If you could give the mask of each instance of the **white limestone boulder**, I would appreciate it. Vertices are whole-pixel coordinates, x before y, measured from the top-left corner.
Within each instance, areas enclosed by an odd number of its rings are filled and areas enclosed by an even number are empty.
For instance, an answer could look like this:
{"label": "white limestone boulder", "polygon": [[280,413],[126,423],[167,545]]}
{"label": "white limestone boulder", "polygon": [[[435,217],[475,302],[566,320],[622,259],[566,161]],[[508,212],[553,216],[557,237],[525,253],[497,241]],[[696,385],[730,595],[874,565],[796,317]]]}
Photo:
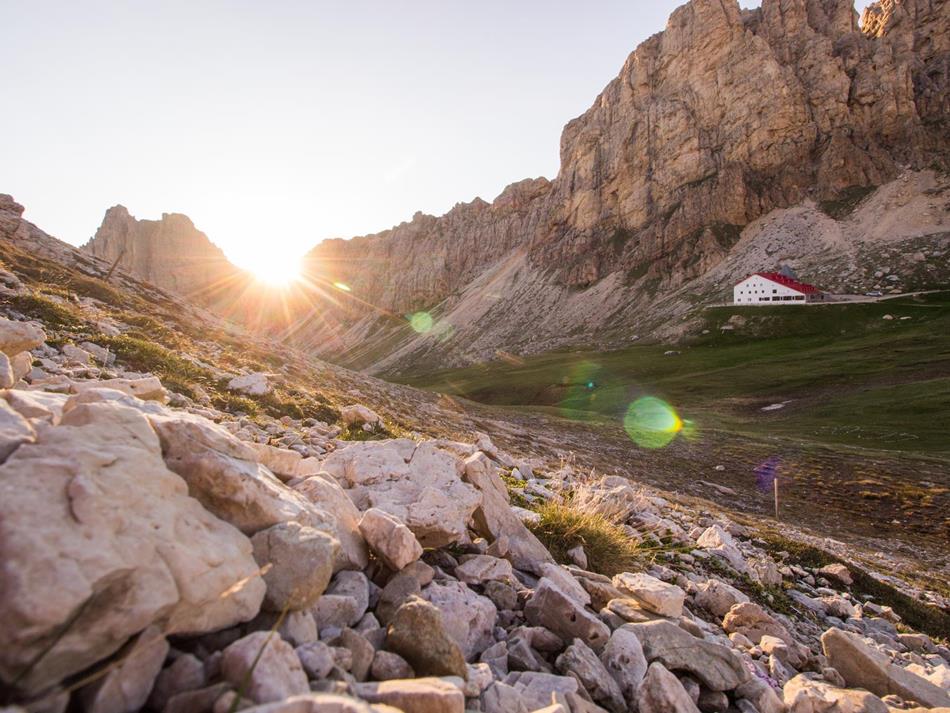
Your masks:
{"label": "white limestone boulder", "polygon": [[[507,539],[508,547],[505,556],[516,568],[541,575],[540,567],[546,563],[553,564],[554,560],[544,546],[526,526],[515,508],[511,508],[507,490],[495,467],[484,453],[476,452],[464,460],[462,478],[480,492],[481,500],[474,513],[474,525],[477,533],[491,542],[503,538]],[[531,512],[529,516],[538,517],[537,513]]]}
{"label": "white limestone boulder", "polygon": [[31,691],[50,685],[112,654],[131,636],[155,622],[166,634],[192,634],[212,631],[252,619],[259,610],[265,591],[248,539],[235,528],[212,515],[188,494],[187,484],[164,465],[159,439],[142,413],[115,403],[80,404],[64,416],[60,426],[43,428],[35,443],[23,443],[0,468],[0,539],[3,543],[3,585],[0,592],[0,679],[12,681],[59,635],[51,650],[35,663],[21,684]]}
{"label": "white limestone boulder", "polygon": [[357,426],[368,425],[373,426],[382,424],[382,418],[368,407],[360,404],[354,404],[343,407],[340,412],[342,421],[348,426]]}
{"label": "white limestone boulder", "polygon": [[448,581],[444,583],[433,582],[423,590],[422,596],[441,611],[446,631],[458,644],[466,660],[471,661],[494,642],[493,633],[497,611],[491,600],[478,594],[461,582]]}
{"label": "white limestone boulder", "polygon": [[745,558],[739,550],[730,534],[717,524],[706,529],[697,540],[697,545],[724,560],[739,573],[747,573],[749,569]]}
{"label": "white limestone boulder", "polygon": [[685,597],[685,593],[680,587],[666,583],[650,575],[643,573],[628,573],[624,572],[615,576],[612,581],[613,585],[623,593],[637,600],[645,610],[667,617],[676,618],[682,614]]}
{"label": "white limestone boulder", "polygon": [[149,376],[136,379],[119,378],[96,381],[77,382],[73,383],[70,389],[72,393],[80,394],[92,389],[112,389],[145,401],[156,401],[164,404],[168,398],[168,394],[157,377]]}
{"label": "white limestone boulder", "polygon": [[12,366],[9,357],[0,351],[0,389],[7,389],[12,387],[16,382]]}
{"label": "white limestone boulder", "polygon": [[0,351],[11,357],[21,352],[28,351],[42,345],[46,339],[45,331],[35,322],[17,322],[0,317]]}
{"label": "white limestone boulder", "polygon": [[695,603],[718,617],[723,617],[736,604],[750,601],[746,595],[734,587],[722,581],[711,579],[697,585],[697,591],[695,595]]}
{"label": "white limestone boulder", "polygon": [[305,478],[293,485],[293,490],[308,502],[322,510],[326,515],[326,531],[333,535],[340,544],[340,554],[335,569],[364,569],[369,562],[366,543],[359,530],[360,512],[333,477],[325,473],[319,473],[314,476]]}
{"label": "white limestone boulder", "polygon": [[935,708],[950,708],[950,693],[924,678],[892,663],[888,655],[874,648],[858,635],[838,629],[833,628],[826,631],[821,637],[822,650],[830,665],[839,672],[849,687],[864,688],[879,696],[896,695],[908,700],[914,700],[926,707]]}
{"label": "white limestone boulder", "polygon": [[267,589],[264,601],[264,609],[276,612],[287,610],[293,612],[307,608],[326,590],[333,573],[333,568],[340,545],[331,535],[292,521],[277,524],[255,534],[251,539],[255,559],[262,568],[266,568],[263,577]]}
{"label": "white limestone boulder", "polygon": [[10,357],[10,363],[13,374],[14,384],[27,377],[32,372],[33,356],[28,352],[22,352]]}
{"label": "white limestone boulder", "polygon": [[229,645],[223,652],[221,660],[221,677],[237,689],[242,689],[245,697],[257,703],[266,703],[280,701],[289,697],[309,693],[309,683],[300,660],[292,646],[275,633],[268,631],[259,631],[248,635]]}
{"label": "white limestone boulder", "polygon": [[272,391],[272,387],[266,374],[259,372],[237,376],[231,379],[228,383],[228,389],[232,391],[254,396],[266,395]]}
{"label": "white limestone boulder", "polygon": [[422,556],[424,550],[410,529],[391,514],[378,508],[371,508],[363,514],[359,524],[359,530],[370,548],[390,570],[399,571]]}
{"label": "white limestone boulder", "polygon": [[113,668],[103,677],[79,691],[85,713],[133,713],[142,709],[149,697],[170,648],[168,643],[158,627],[150,626],[133,640],[117,657],[121,663]]}

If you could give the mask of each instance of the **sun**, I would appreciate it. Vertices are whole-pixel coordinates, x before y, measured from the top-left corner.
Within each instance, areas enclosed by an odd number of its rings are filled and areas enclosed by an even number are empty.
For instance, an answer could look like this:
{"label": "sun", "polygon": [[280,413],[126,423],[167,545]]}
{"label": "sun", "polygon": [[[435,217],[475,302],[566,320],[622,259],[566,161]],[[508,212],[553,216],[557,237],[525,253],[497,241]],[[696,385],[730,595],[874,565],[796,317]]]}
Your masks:
{"label": "sun", "polygon": [[300,259],[293,257],[289,257],[278,252],[271,253],[263,252],[256,256],[247,267],[257,281],[272,287],[284,287],[300,279],[301,271]]}

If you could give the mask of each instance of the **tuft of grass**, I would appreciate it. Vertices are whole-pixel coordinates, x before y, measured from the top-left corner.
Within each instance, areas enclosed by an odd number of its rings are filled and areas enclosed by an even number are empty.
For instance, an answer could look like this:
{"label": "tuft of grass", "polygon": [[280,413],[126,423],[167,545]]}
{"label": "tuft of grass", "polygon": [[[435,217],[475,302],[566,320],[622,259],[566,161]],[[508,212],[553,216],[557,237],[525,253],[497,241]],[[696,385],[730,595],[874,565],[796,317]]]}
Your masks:
{"label": "tuft of grass", "polygon": [[557,561],[564,563],[570,561],[567,551],[581,544],[587,556],[590,570],[610,576],[629,570],[642,561],[648,552],[640,548],[636,542],[627,535],[623,528],[597,513],[583,511],[566,504],[549,501],[534,508],[540,516],[540,522],[528,525],[530,529],[546,547]]}
{"label": "tuft of grass", "polygon": [[137,329],[133,332],[129,332],[126,334],[145,340],[154,339],[163,345],[170,348],[179,348],[182,344],[182,338],[175,330],[169,329],[166,324],[148,315],[123,311],[116,315],[117,319]]}

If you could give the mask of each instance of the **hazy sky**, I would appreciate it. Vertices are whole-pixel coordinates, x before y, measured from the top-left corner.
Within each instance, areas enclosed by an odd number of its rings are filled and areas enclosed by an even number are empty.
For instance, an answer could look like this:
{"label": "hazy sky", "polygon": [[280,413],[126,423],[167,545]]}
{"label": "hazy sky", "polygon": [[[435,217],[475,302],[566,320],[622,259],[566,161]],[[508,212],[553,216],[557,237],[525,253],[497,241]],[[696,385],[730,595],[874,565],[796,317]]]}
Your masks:
{"label": "hazy sky", "polygon": [[251,268],[258,250],[298,255],[322,239],[376,232],[410,218],[416,210],[437,214],[478,195],[490,201],[511,181],[557,173],[559,138],[564,123],[586,110],[639,42],[661,29],[679,0],[507,0],[366,0],[254,1],[228,0],[98,1],[4,0],[0,30],[0,66],[4,66],[0,187],[26,205],[28,218],[59,238],[78,245],[93,235],[107,207],[121,202],[138,218],[158,218],[162,212],[184,212],[238,263]]}

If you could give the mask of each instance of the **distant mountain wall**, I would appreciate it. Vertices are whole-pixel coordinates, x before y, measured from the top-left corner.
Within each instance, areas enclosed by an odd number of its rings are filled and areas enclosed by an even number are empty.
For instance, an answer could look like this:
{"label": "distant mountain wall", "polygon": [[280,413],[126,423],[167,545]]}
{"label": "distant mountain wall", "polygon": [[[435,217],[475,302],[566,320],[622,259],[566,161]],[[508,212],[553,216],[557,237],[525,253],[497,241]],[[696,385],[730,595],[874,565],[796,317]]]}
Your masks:
{"label": "distant mountain wall", "polygon": [[[612,344],[656,328],[657,303],[716,270],[731,254],[747,227],[773,211],[805,205],[847,205],[910,171],[945,172],[950,164],[950,0],[881,0],[865,10],[860,24],[851,0],[763,0],[760,9],[742,10],[736,0],[692,0],[672,13],[665,30],[641,43],[586,113],[566,124],[561,141],[561,167],[555,180],[531,179],[511,185],[493,201],[461,203],[440,218],[417,213],[412,220],[378,234],[320,243],[307,257],[308,294],[288,312],[294,335],[324,356],[360,366],[382,369],[481,360],[502,351],[521,352],[575,345]],[[136,274],[181,292],[207,281],[200,266],[218,264],[204,237],[187,222],[185,244],[161,238],[184,217],[166,216],[157,228],[112,211],[88,249],[106,258],[127,246],[123,264]],[[430,311],[439,321],[439,337],[407,331],[405,315],[421,310]],[[333,283],[345,283],[350,292],[333,289]]]}

